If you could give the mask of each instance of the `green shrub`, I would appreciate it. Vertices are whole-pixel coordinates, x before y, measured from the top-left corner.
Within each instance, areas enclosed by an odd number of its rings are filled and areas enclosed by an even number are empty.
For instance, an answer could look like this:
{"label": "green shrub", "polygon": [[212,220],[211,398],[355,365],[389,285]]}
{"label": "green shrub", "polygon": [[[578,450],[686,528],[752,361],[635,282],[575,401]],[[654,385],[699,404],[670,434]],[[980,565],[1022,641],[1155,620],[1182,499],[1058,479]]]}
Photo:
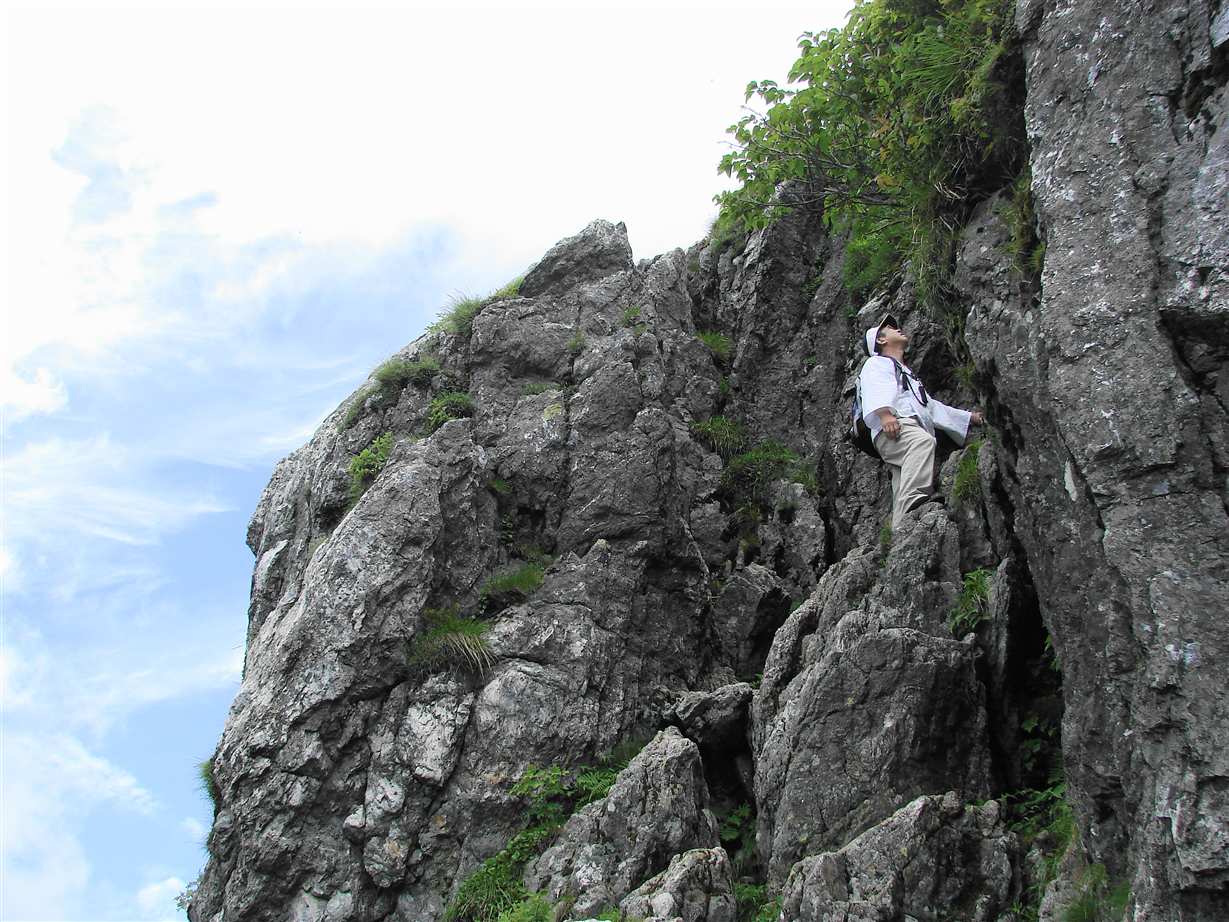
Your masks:
{"label": "green shrub", "polygon": [[468,339],[472,333],[472,325],[475,317],[488,303],[487,299],[464,295],[459,295],[454,297],[450,304],[427,329],[432,332],[442,332]]}
{"label": "green shrub", "polygon": [[586,340],[582,333],[577,332],[567,343],[566,348],[569,354],[573,357],[577,357],[584,351],[586,344]]}
{"label": "green shrub", "polygon": [[177,908],[182,912],[186,914],[189,910],[199,888],[201,878],[199,876],[188,884],[175,896],[174,901]]}
{"label": "green shrub", "polygon": [[1007,225],[1009,233],[1007,248],[1014,270],[1023,275],[1040,273],[1044,258],[1044,244],[1036,234],[1036,217],[1033,196],[1031,190],[1031,172],[1027,164],[1011,187],[1011,194],[999,212]]}
{"label": "green shrub", "polygon": [[[764,112],[751,111],[730,129],[735,148],[721,160],[721,170],[739,181],[740,188],[719,195],[722,221],[740,221],[751,230],[772,222],[793,206],[822,204],[825,222],[849,235],[846,257],[846,284],[856,292],[883,284],[910,260],[923,302],[943,311],[951,264],[953,232],[973,202],[1017,172],[1025,151],[1019,54],[1009,0],[953,0],[904,3],[894,0],[867,0],[855,6],[844,28],[803,35],[785,88],[772,81],[752,81],[745,98],[757,97]],[[789,184],[790,196],[777,195],[783,183]]]}
{"label": "green shrub", "polygon": [[617,779],[618,769],[611,767],[597,767],[585,769],[579,772],[576,777],[575,787],[577,794],[577,806],[580,807],[592,802],[605,798]]}
{"label": "green shrub", "polygon": [[1042,856],[1037,875],[1032,881],[1026,900],[1019,908],[1018,916],[1023,920],[1035,922],[1042,898],[1049,885],[1057,876],[1064,857],[1076,839],[1076,828],[1073,813],[1066,799],[1066,785],[1059,770],[1048,787],[1041,789],[1026,789],[1005,794],[1003,798],[1007,808],[1008,828],[1019,836],[1022,848],[1026,851],[1036,847]]}
{"label": "green shrub", "polygon": [[768,485],[777,480],[806,478],[807,467],[802,458],[790,449],[773,441],[764,441],[747,451],[730,458],[723,473],[722,480],[723,486],[737,497],[747,497],[759,503],[764,502]]}
{"label": "green shrub", "polygon": [[491,479],[488,483],[488,488],[493,492],[501,496],[507,496],[512,492],[512,488],[509,482],[504,479],[496,477]]}
{"label": "green shrub", "polygon": [[480,595],[489,606],[505,606],[526,599],[541,586],[544,578],[544,566],[539,562],[526,562],[516,568],[494,576],[483,585]]}
{"label": "green shrub", "polygon": [[362,415],[367,401],[372,394],[365,388],[359,391],[355,396],[352,403],[348,407],[342,423],[342,428],[345,430],[352,428]]}
{"label": "green shrub", "polygon": [[1076,883],[1076,891],[1071,900],[1063,909],[1060,917],[1063,922],[1120,922],[1130,901],[1131,893],[1129,880],[1114,884],[1109,878],[1105,865],[1094,864],[1083,870]]}
{"label": "green shrub", "polygon": [[745,248],[747,237],[747,229],[742,220],[727,210],[722,210],[714,220],[709,231],[709,244],[715,256],[719,257],[727,249],[734,249],[736,254],[740,254]]}
{"label": "green shrub", "polygon": [[470,617],[462,617],[457,606],[424,609],[423,615],[427,630],[412,642],[408,662],[416,672],[424,674],[447,671],[483,674],[494,664],[495,658],[489,648],[486,635],[490,627],[489,623]]}
{"label": "green shrub", "polygon": [[198,777],[201,789],[210,801],[215,815],[221,807],[222,800],[220,787],[216,780],[213,769],[213,758],[202,761],[198,765]]}
{"label": "green shrub", "polygon": [[433,399],[428,407],[425,429],[428,434],[433,433],[450,420],[473,416],[475,412],[475,407],[468,393],[457,391],[448,391],[440,394]]}
{"label": "green shrub", "polygon": [[714,416],[707,420],[691,424],[691,430],[700,442],[719,454],[724,461],[728,461],[746,445],[747,439],[746,433],[741,425],[722,416]]}
{"label": "green shrub", "polygon": [[527,816],[535,824],[561,824],[577,809],[607,796],[618,775],[645,746],[644,740],[629,740],[621,743],[594,765],[582,765],[569,769],[559,765],[539,766],[532,764],[527,766],[518,782],[512,788],[510,793],[528,799]]}
{"label": "green shrub", "polygon": [[490,302],[497,300],[514,298],[519,295],[519,290],[524,278],[523,275],[515,278],[491,294],[486,300]]}
{"label": "green shrub", "polygon": [[350,482],[349,497],[351,505],[357,502],[385,465],[391,451],[393,441],[392,432],[385,432],[374,439],[370,445],[362,450],[352,459],[349,469]]}
{"label": "green shrub", "polygon": [[753,922],[759,917],[761,910],[768,906],[773,905],[774,901],[767,899],[767,886],[763,884],[749,884],[736,882],[734,886],[734,892],[736,903],[736,916],[737,922]]}
{"label": "green shrub", "polygon": [[498,922],[554,922],[554,914],[552,904],[539,894],[532,894],[515,906],[501,913],[498,918]]}
{"label": "green shrub", "polygon": [[976,498],[980,489],[980,480],[978,470],[979,457],[982,440],[976,440],[967,446],[958,464],[952,491],[952,500],[955,505],[961,505]]}
{"label": "green shrub", "polygon": [[765,901],[753,915],[746,922],[777,922],[782,911],[782,907],[780,897]]}
{"label": "green shrub", "polygon": [[522,881],[523,868],[527,862],[537,854],[545,843],[555,832],[558,827],[535,827],[517,834],[502,851],[487,859],[461,885],[445,911],[444,922],[497,922],[502,913],[513,910],[530,896]]}
{"label": "green shrub", "polygon": [[632,327],[639,323],[642,312],[641,307],[633,306],[625,309],[623,313],[623,324],[627,327]]}
{"label": "green shrub", "polygon": [[878,540],[880,549],[885,552],[889,550],[891,545],[893,532],[890,523],[885,523],[880,530]]}
{"label": "green shrub", "polygon": [[722,376],[718,382],[718,392],[720,397],[724,398],[728,397],[731,391],[731,385],[728,377]]}
{"label": "green shrub", "polygon": [[710,351],[719,362],[724,362],[729,358],[733,347],[731,339],[726,335],[713,331],[702,331],[697,333],[697,337]]}
{"label": "green shrub", "polygon": [[[738,806],[718,814],[720,841],[732,861],[735,878],[742,877],[756,865],[755,833],[756,818],[750,803],[743,803]],[[755,901],[757,907],[763,900],[763,888]],[[762,673],[757,680],[750,683],[757,686],[762,680]],[[740,913],[740,918],[745,917]]]}
{"label": "green shrub", "polygon": [[949,614],[948,626],[954,636],[960,638],[989,618],[988,603],[991,572],[983,567],[965,574],[962,588],[955,607]]}

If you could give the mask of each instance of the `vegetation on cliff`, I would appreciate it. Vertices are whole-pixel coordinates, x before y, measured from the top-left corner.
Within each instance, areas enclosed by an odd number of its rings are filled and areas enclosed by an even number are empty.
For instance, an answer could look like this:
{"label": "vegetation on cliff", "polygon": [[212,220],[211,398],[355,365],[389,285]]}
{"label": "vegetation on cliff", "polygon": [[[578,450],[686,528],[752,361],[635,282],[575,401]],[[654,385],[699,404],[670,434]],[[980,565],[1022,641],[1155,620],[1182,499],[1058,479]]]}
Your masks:
{"label": "vegetation on cliff", "polygon": [[[935,307],[942,302],[957,230],[974,202],[1012,181],[1019,171],[1024,148],[1019,59],[1009,0],[865,0],[856,5],[845,28],[804,34],[799,43],[801,54],[788,73],[789,87],[769,80],[750,82],[745,98],[758,100],[767,109],[749,113],[730,129],[736,147],[721,160],[720,170],[742,182],[741,188],[719,195],[725,237],[730,226],[761,227],[796,205],[821,206],[830,225],[849,234],[844,279],[853,290],[866,291],[887,281],[907,260],[912,263],[921,299]],[[787,198],[778,193],[783,183],[791,186]]]}

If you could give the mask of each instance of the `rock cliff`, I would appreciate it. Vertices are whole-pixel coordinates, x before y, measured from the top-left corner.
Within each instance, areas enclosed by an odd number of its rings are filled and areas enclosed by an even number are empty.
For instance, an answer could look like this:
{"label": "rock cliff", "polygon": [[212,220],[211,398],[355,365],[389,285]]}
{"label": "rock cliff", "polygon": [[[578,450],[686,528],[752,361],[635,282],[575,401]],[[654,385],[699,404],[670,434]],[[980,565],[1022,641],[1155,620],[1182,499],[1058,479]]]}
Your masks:
{"label": "rock cliff", "polygon": [[[634,263],[624,227],[599,220],[549,251],[518,285],[408,345],[275,470],[248,528],[255,562],[244,678],[211,767],[219,795],[206,866],[189,914],[197,922],[494,919],[518,900],[572,920],[612,911],[654,920],[1001,919],[1122,918],[1200,922],[1229,918],[1229,372],[1226,77],[1229,11],[1199,1],[1184,7],[1027,1],[1016,12],[1024,53],[1031,170],[1045,264],[1037,275],[1012,266],[1001,199],[979,203],[962,235],[954,274],[972,368],[960,369],[939,325],[916,304],[908,281],[859,303],[841,287],[843,245],[807,207],[738,241],[711,241]],[[944,451],[945,506],[929,505],[886,534],[890,485],[883,469],[842,440],[862,331],[890,307],[912,333],[911,364],[945,402],[986,407],[990,424],[978,445]]]}

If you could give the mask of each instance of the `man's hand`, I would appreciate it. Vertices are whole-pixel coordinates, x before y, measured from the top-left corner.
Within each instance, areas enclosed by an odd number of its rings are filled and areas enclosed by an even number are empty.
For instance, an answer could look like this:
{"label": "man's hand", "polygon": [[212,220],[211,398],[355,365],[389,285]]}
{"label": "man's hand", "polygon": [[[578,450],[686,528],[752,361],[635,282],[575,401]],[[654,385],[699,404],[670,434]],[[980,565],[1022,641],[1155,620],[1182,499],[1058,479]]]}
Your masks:
{"label": "man's hand", "polygon": [[982,425],[984,422],[984,415],[979,411],[972,411],[970,422],[973,425]]}
{"label": "man's hand", "polygon": [[877,411],[879,415],[883,432],[891,439],[895,440],[899,437],[900,431],[900,424],[897,418],[889,408],[882,408]]}

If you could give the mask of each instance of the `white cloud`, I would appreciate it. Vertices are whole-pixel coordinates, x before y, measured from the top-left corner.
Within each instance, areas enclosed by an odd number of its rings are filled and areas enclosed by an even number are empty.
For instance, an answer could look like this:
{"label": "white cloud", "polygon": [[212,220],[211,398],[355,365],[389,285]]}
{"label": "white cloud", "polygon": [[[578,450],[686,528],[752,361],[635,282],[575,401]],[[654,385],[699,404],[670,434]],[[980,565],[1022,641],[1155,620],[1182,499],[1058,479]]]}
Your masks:
{"label": "white cloud", "polygon": [[35,414],[51,414],[62,408],[67,402],[67,395],[64,386],[48,368],[40,367],[35,369],[32,377],[24,377],[11,367],[0,367],[0,403],[7,412],[9,420],[16,421]]}
{"label": "white cloud", "polygon": [[147,918],[179,918],[180,914],[175,905],[175,897],[185,889],[186,884],[177,877],[171,877],[145,886],[137,892],[137,904]]}
{"label": "white cloud", "polygon": [[180,829],[186,833],[194,842],[204,842],[209,830],[196,819],[192,817],[184,817],[180,823]]}
{"label": "white cloud", "polygon": [[66,919],[87,917],[83,899],[90,880],[91,865],[81,841],[79,832],[85,814],[102,806],[147,814],[156,808],[155,798],[129,773],[92,753],[76,739],[65,734],[31,735],[8,728],[4,740],[4,789],[0,804],[0,873],[6,885],[0,889],[0,916],[12,919]]}
{"label": "white cloud", "polygon": [[[80,644],[67,648],[49,643],[16,620],[6,628],[6,644],[0,651],[6,685],[2,706],[10,727],[34,727],[54,725],[101,739],[110,728],[150,705],[221,689],[238,688],[244,655],[240,643],[219,642],[210,617],[197,611],[194,619],[183,614],[163,613],[155,621],[155,626],[128,637],[103,642],[84,629]],[[142,619],[134,614],[128,623],[135,627]]]}
{"label": "white cloud", "polygon": [[209,496],[182,490],[150,489],[148,477],[150,464],[160,460],[154,451],[144,455],[137,446],[116,443],[109,435],[103,434],[75,441],[55,437],[22,446],[15,452],[6,454],[2,461],[6,493],[6,540],[17,546],[23,542],[56,544],[73,535],[93,536],[129,544],[146,544],[200,516],[229,510],[228,505]]}

